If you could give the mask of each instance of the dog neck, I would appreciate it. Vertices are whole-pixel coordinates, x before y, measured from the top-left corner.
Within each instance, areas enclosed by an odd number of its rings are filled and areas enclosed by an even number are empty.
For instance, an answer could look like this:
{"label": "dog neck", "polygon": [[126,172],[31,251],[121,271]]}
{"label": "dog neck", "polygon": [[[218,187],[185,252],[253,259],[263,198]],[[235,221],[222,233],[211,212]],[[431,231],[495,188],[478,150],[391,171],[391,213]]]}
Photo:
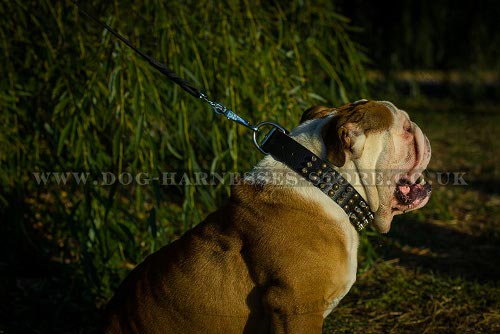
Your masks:
{"label": "dog neck", "polygon": [[367,203],[365,190],[358,172],[344,173],[354,185],[344,178],[341,174],[343,169],[352,168],[357,168],[356,164],[343,166],[343,168],[337,168],[330,164],[324,159],[326,155],[326,148],[320,135],[321,128],[328,119],[322,119],[304,123],[293,131],[290,137],[280,132],[275,132],[264,145],[271,154],[265,158],[245,177],[245,181],[264,186],[291,187],[308,200],[321,201],[328,199],[329,203],[322,207],[332,210],[340,208],[343,213],[357,230],[361,231],[364,227],[374,220],[374,216]]}
{"label": "dog neck", "polygon": [[[327,149],[321,136],[321,129],[330,121],[334,114],[330,116],[319,119],[306,122],[293,130],[290,134],[291,137],[322,159],[326,161]],[[358,193],[370,204],[365,187],[364,180],[360,178],[358,167],[352,160],[348,160],[342,168],[336,167],[334,168],[337,172],[343,175],[347,174],[351,176],[351,183]]]}

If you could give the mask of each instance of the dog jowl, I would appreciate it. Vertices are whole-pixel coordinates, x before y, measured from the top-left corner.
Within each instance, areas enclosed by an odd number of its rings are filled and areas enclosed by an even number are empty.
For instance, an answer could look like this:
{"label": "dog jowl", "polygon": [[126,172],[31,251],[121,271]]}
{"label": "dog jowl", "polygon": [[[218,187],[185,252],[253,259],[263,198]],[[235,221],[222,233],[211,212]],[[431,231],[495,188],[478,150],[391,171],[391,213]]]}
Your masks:
{"label": "dog jowl", "polygon": [[[321,333],[323,320],[347,293],[356,279],[358,234],[344,210],[317,187],[277,183],[259,172],[263,169],[284,171],[287,167],[267,155],[232,190],[232,195],[226,204],[180,238],[149,256],[128,275],[108,305],[105,320],[105,332],[113,333]],[[301,122],[291,133],[292,137],[322,159],[330,161],[338,172],[351,175],[351,184],[367,203],[374,214],[373,228],[383,233],[388,232],[394,215],[421,208],[429,199],[431,188],[422,176],[431,156],[429,141],[418,126],[410,120],[408,114],[390,103],[364,100],[337,108],[315,107],[304,112]],[[374,183],[360,175],[372,170],[383,181]]]}

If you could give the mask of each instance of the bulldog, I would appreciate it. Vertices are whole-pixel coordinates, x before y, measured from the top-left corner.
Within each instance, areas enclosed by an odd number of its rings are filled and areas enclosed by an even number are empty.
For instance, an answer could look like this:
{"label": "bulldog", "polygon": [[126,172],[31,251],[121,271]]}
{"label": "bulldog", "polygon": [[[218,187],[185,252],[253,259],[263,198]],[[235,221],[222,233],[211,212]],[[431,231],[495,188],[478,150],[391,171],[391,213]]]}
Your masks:
{"label": "bulldog", "polygon": [[[347,293],[356,280],[358,233],[344,210],[317,187],[277,181],[261,170],[288,171],[297,178],[303,177],[268,155],[232,189],[232,195],[227,204],[180,238],[149,256],[129,274],[106,307],[105,333],[321,333],[324,319]],[[304,112],[300,125],[291,132],[290,136],[321,158],[330,161],[339,174],[350,175],[349,182],[363,198],[374,215],[372,226],[380,232],[388,232],[394,215],[417,209],[427,204],[431,190],[422,175],[431,157],[430,143],[419,127],[411,121],[407,113],[395,107],[392,103],[361,100],[338,108],[314,107]]]}

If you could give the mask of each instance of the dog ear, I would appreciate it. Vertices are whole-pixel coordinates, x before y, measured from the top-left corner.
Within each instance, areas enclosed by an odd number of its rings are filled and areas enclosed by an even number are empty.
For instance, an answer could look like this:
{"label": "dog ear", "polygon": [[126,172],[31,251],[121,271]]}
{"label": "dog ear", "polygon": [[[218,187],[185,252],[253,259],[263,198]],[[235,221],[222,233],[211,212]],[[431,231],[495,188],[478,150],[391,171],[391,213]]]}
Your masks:
{"label": "dog ear", "polygon": [[301,118],[300,123],[302,123],[309,120],[321,118],[325,117],[329,115],[337,109],[333,108],[329,108],[324,106],[316,106],[308,109],[303,113]]}
{"label": "dog ear", "polygon": [[327,159],[337,167],[341,167],[345,164],[348,152],[357,140],[359,132],[354,123],[349,122],[341,123],[342,117],[338,116],[334,116],[331,121],[324,126],[322,130],[322,136],[327,152]]}
{"label": "dog ear", "polygon": [[388,129],[392,124],[394,120],[393,114],[389,108],[383,104],[372,101],[363,101],[363,103],[354,103],[346,105],[336,109],[337,111],[330,121],[323,127],[321,134],[327,150],[327,159],[336,166],[340,167],[344,165],[347,159],[355,159],[361,156],[366,138],[366,134],[371,131],[378,131]]}

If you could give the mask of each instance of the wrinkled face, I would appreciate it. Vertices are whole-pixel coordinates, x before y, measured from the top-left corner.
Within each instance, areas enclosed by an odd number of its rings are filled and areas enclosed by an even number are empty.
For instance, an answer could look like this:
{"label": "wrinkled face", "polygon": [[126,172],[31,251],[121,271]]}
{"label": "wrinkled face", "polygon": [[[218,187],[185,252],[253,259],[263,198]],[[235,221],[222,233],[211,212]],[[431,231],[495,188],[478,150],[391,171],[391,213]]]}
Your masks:
{"label": "wrinkled face", "polygon": [[353,184],[364,196],[375,215],[374,225],[378,231],[385,233],[389,231],[393,216],[423,207],[429,199],[432,187],[425,180],[422,174],[430,160],[431,150],[429,141],[418,126],[411,121],[407,113],[399,109],[389,102],[361,101],[337,108],[316,107],[310,109],[303,114],[302,121],[324,118],[321,137],[325,146],[325,155],[328,160],[338,167],[339,172],[369,176],[359,178],[358,184]]}
{"label": "wrinkled face", "polygon": [[389,108],[394,115],[393,125],[387,130],[375,135],[383,139],[387,136],[387,143],[379,158],[378,168],[385,172],[384,177],[386,185],[377,185],[381,205],[377,213],[378,218],[375,223],[378,230],[386,233],[390,227],[390,222],[393,216],[423,207],[430,200],[431,186],[424,178],[423,173],[429,163],[431,155],[431,149],[429,141],[417,124],[411,121],[409,115],[404,111],[398,109],[389,102],[380,102]]}

